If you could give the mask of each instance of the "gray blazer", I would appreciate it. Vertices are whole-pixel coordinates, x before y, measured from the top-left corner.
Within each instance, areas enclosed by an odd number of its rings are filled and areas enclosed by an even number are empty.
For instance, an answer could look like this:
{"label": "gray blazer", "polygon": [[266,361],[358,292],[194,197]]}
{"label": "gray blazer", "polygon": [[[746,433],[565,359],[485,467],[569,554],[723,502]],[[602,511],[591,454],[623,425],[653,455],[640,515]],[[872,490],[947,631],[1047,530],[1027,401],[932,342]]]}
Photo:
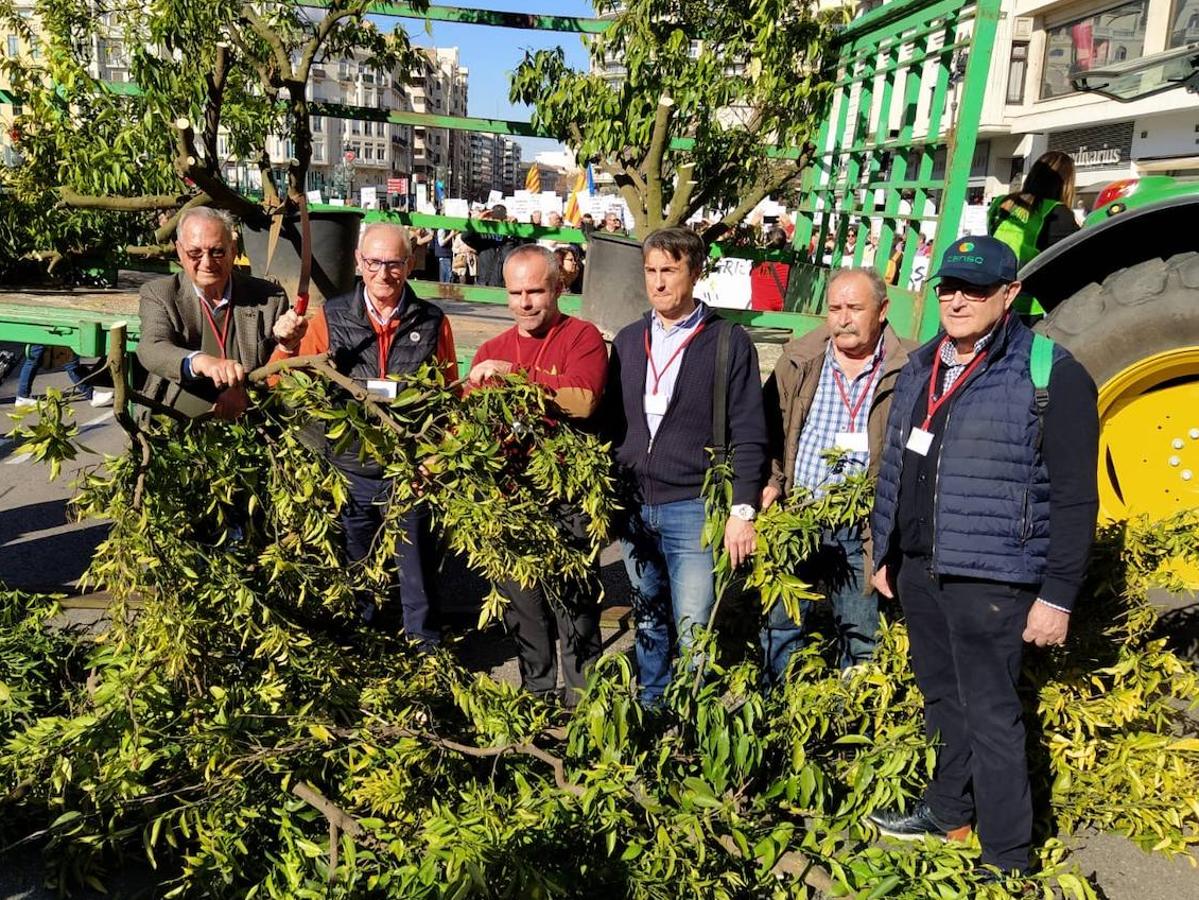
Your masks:
{"label": "gray blazer", "polygon": [[[141,331],[136,355],[149,374],[143,393],[151,398],[173,407],[179,397],[182,361],[191,353],[200,349],[205,322],[194,287],[186,275],[179,273],[146,283],[140,291],[139,304]],[[235,318],[235,345],[230,348],[230,356],[249,370],[265,364],[274,350],[273,325],[290,307],[284,289],[274,283],[234,271],[232,278],[231,301]]]}

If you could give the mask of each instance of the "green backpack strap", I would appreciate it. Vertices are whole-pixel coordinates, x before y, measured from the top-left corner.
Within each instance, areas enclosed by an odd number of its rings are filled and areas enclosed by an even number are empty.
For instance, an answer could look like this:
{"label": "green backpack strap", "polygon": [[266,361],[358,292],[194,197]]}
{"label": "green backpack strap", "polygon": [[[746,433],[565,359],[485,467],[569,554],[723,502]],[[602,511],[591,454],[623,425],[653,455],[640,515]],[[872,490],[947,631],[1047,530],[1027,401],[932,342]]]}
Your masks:
{"label": "green backpack strap", "polygon": [[1034,386],[1036,408],[1038,420],[1038,436],[1037,443],[1039,448],[1043,430],[1044,418],[1049,400],[1049,392],[1048,388],[1053,362],[1054,341],[1039,333],[1034,332],[1029,362],[1031,379]]}

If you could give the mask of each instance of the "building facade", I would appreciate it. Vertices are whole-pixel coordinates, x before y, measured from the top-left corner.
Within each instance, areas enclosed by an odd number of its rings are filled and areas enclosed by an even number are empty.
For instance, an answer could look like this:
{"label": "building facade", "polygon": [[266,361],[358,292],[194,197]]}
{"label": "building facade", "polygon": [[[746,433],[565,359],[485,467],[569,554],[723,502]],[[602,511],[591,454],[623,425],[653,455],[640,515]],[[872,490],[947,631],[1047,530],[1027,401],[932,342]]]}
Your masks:
{"label": "building facade", "polygon": [[1085,71],[1199,42],[1199,0],[1005,0],[992,61],[972,181],[973,198],[980,202],[1018,188],[1031,163],[1046,150],[1062,150],[1074,158],[1079,199],[1088,211],[1102,187],[1114,180],[1152,174],[1166,174],[1185,179],[1199,179],[1199,98],[1181,88],[1128,104],[1072,89],[1071,78]]}

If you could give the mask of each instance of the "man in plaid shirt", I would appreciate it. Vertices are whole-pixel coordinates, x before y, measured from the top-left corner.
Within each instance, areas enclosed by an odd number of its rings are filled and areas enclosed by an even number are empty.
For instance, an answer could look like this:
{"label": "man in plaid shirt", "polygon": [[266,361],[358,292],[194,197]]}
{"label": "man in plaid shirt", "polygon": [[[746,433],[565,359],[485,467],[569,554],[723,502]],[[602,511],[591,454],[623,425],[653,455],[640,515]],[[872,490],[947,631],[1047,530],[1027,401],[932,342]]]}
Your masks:
{"label": "man in plaid shirt", "polygon": [[[826,325],[787,345],[765,389],[772,465],[772,475],[762,494],[762,509],[796,489],[817,496],[855,470],[876,472],[894,382],[907,357],[907,350],[887,321],[886,284],[872,268],[837,270],[827,288],[827,320]],[[873,653],[878,627],[878,598],[870,587],[869,541],[860,527],[825,533],[820,550],[806,562],[800,576],[826,594],[832,605],[840,665],[845,668],[865,662]],[[780,680],[793,653],[802,645],[802,621],[792,621],[779,603],[770,612],[760,634],[770,683]],[[842,451],[837,464],[831,464],[824,454],[832,449]]]}

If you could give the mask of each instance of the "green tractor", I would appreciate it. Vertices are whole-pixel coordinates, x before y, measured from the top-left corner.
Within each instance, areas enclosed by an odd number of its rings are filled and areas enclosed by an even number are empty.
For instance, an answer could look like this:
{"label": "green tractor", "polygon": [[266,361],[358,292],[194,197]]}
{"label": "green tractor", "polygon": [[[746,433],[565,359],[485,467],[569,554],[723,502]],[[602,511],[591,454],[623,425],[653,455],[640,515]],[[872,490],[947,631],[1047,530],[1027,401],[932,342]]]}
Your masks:
{"label": "green tractor", "polygon": [[[1153,176],[1116,182],[1102,192],[1080,231],[1041,254],[1021,271],[1022,280],[1048,313],[1036,328],[1069,349],[1086,367],[1099,385],[1101,516],[1114,520],[1141,513],[1156,519],[1199,506],[1199,184]],[[1080,74],[1074,86],[1127,102],[1177,87],[1199,92],[1199,44]]]}

